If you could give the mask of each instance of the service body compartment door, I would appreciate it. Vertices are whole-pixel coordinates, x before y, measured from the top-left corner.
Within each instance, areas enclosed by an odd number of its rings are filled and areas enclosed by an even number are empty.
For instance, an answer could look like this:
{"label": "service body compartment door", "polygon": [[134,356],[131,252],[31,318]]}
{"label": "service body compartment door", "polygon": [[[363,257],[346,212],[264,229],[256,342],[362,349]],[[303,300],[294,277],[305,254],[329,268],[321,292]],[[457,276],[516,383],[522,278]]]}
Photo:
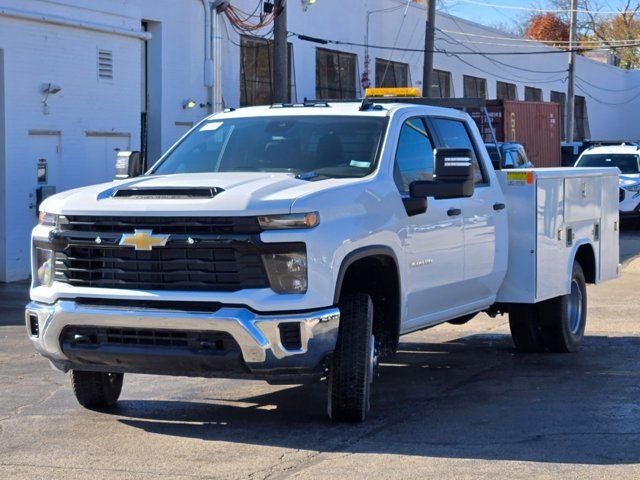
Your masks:
{"label": "service body compartment door", "polygon": [[[600,218],[601,190],[602,190],[601,181],[602,177],[595,176],[589,177],[574,177],[565,179],[565,202],[566,206],[565,221],[568,225],[585,221],[592,221]],[[615,191],[617,194],[618,190],[616,187]]]}
{"label": "service body compartment door", "polygon": [[562,178],[538,178],[537,183],[537,245],[536,249],[537,255],[536,301],[542,301],[556,296],[565,289],[566,281],[567,256],[570,250],[567,246],[564,222],[564,211],[565,185]]}
{"label": "service body compartment door", "polygon": [[620,260],[619,248],[619,180],[617,176],[610,175],[602,178],[602,204],[600,232],[600,262],[598,276],[598,281],[604,281],[619,277],[619,258]]}

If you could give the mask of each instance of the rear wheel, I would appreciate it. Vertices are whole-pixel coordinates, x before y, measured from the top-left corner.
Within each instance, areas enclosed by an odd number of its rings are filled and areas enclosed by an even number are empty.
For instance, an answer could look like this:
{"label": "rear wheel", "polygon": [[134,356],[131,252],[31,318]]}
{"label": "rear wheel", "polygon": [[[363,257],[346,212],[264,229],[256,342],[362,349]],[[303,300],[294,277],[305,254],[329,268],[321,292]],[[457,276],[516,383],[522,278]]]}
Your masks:
{"label": "rear wheel", "polygon": [[559,353],[574,352],[578,350],[582,341],[586,324],[587,304],[587,296],[586,283],[583,271],[579,263],[575,262],[573,268],[570,293],[566,295],[543,302],[539,305],[540,311],[540,329],[546,346],[550,351]]}
{"label": "rear wheel", "polygon": [[71,380],[74,393],[77,400],[84,408],[94,409],[107,408],[115,405],[120,395],[123,382],[123,373],[109,373],[72,370],[71,375]]}
{"label": "rear wheel", "polygon": [[363,422],[370,408],[370,389],[377,361],[375,349],[375,340],[372,332],[373,316],[373,304],[369,295],[361,293],[350,293],[343,296],[340,303],[340,320],[339,335],[335,350],[333,354],[328,376],[328,412],[331,419],[335,421],[354,422]]}

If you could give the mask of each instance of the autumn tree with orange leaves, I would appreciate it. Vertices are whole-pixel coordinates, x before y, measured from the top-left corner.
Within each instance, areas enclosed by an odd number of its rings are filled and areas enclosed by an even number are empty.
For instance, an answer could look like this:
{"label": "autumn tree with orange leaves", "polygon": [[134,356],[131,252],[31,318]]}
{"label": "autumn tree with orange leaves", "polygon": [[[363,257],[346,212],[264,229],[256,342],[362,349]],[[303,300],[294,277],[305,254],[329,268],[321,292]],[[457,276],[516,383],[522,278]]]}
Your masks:
{"label": "autumn tree with orange leaves", "polygon": [[569,39],[569,25],[560,18],[552,13],[547,13],[535,15],[531,18],[528,26],[525,32],[525,38],[535,40],[543,41],[555,46],[566,46],[566,43]]}

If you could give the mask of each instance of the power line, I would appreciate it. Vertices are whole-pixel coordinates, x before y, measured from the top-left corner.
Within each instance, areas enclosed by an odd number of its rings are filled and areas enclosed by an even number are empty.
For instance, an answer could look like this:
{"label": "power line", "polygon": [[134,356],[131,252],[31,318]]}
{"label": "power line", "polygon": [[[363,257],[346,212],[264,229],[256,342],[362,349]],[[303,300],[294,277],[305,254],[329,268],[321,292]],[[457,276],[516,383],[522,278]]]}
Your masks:
{"label": "power line", "polygon": [[[539,71],[517,67],[501,61],[482,55],[486,59],[499,67],[509,67],[515,70],[521,70],[528,73],[548,74],[559,73],[566,74],[566,70],[546,71]],[[513,74],[517,79],[509,78],[500,74],[495,74],[484,71],[486,73],[505,79],[518,82],[537,83],[553,83],[553,82],[566,79],[566,77],[562,77],[554,80],[534,80],[528,77],[524,77],[519,75]],[[475,50],[459,41],[445,34],[448,37],[454,42],[463,46],[471,51],[476,52]],[[475,67],[480,70],[482,69]],[[460,60],[460,58],[456,57]]]}
{"label": "power line", "polygon": [[504,76],[504,75],[486,70],[471,63],[462,58],[457,54],[449,54],[449,56],[455,57],[457,60],[470,67],[486,74],[504,80],[506,80],[517,83],[540,84],[547,84],[560,82],[565,83],[567,80],[567,76],[562,77],[553,79],[542,80],[520,79],[516,79]]}
{"label": "power line", "polygon": [[[435,49],[432,52],[437,53],[455,55],[475,55],[488,56],[511,55],[536,55],[559,54],[564,54],[572,52],[578,53],[588,51],[608,50],[620,47],[612,46],[614,47],[584,48],[576,48],[572,50],[558,50],[530,51],[513,51],[485,52],[471,51],[449,52],[445,50]],[[322,44],[330,44],[361,47],[366,47],[366,45],[362,43],[329,39],[317,37],[291,32],[294,36],[303,41]],[[412,52],[423,52],[423,49],[418,49],[402,47],[395,47],[379,45],[371,45],[370,43],[367,47],[381,50],[392,50]],[[636,44],[628,46],[640,46],[640,40]]]}
{"label": "power line", "polygon": [[640,92],[635,95],[631,98],[621,102],[608,102],[600,99],[592,95],[586,88],[581,85],[581,81],[576,78],[576,85],[580,91],[590,98],[598,103],[609,106],[613,106],[616,107],[620,106],[625,105],[635,100],[640,97]]}
{"label": "power line", "polygon": [[[448,33],[470,37],[474,37],[497,40],[503,41],[544,44],[563,44],[561,45],[569,44],[569,40],[538,40],[534,39],[510,37],[508,36],[486,35],[467,32],[444,29],[439,29],[440,31]],[[639,39],[630,39],[613,40],[609,43],[618,43],[622,44],[627,43],[637,43]],[[579,44],[584,45],[593,44],[598,45],[602,45],[601,40],[582,40]]]}
{"label": "power line", "polygon": [[[402,19],[395,37],[393,47],[391,51],[390,56],[392,56],[400,36],[404,24],[406,19],[408,10],[411,0],[407,0]],[[391,62],[391,59],[389,58],[387,61],[383,74],[381,82],[383,84]]]}
{"label": "power line", "polygon": [[619,93],[628,92],[632,91],[638,88],[640,88],[640,84],[638,84],[632,87],[623,89],[612,89],[604,87],[591,83],[588,81],[576,75],[576,78],[580,80],[581,82],[590,86],[594,88],[609,92]]}
{"label": "power line", "polygon": [[[542,13],[570,13],[572,9],[550,9],[530,7],[525,7],[510,5],[489,3],[476,0],[455,0],[459,2],[485,7],[506,9]],[[583,9],[576,9],[576,13],[581,13],[593,15],[618,15],[624,13],[619,11],[598,11]]]}

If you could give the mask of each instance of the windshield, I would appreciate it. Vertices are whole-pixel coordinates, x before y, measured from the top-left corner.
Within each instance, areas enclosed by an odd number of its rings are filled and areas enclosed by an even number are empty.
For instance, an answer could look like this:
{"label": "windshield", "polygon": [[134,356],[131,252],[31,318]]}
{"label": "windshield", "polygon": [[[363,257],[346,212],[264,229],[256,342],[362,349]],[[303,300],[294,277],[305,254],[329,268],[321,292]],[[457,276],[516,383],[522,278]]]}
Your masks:
{"label": "windshield", "polygon": [[271,116],[218,120],[214,119],[203,123],[171,151],[161,162],[154,166],[150,173],[161,174],[219,172],[286,172],[298,174],[304,173],[306,177],[360,177],[368,175],[375,167],[377,153],[387,122],[386,117],[313,116]]}
{"label": "windshield", "polygon": [[618,167],[622,174],[636,174],[640,173],[640,169],[639,156],[635,154],[588,154],[581,157],[576,164],[577,167]]}

